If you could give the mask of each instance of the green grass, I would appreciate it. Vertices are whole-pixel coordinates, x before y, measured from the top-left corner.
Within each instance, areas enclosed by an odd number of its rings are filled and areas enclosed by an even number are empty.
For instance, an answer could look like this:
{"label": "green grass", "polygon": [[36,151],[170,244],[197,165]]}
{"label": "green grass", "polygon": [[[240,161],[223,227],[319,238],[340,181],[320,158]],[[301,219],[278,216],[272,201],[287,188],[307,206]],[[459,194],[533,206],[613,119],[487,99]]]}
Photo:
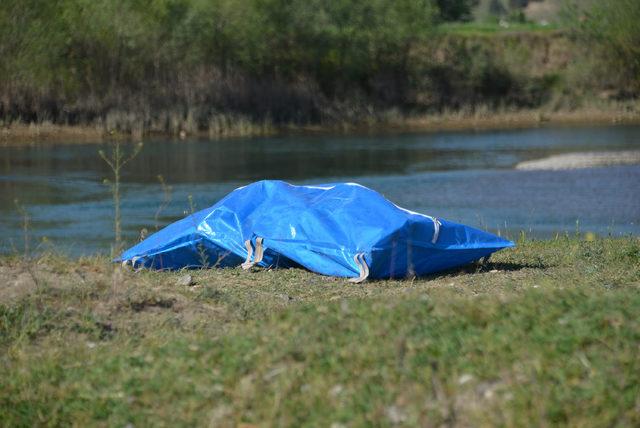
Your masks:
{"label": "green grass", "polygon": [[638,426],[640,420],[640,242],[637,238],[584,240],[565,237],[550,241],[522,241],[517,248],[496,254],[486,267],[472,266],[429,278],[370,282],[359,285],[298,270],[244,272],[236,269],[192,271],[195,286],[177,286],[176,280],[186,273],[120,272],[102,258],[74,260],[45,255],[26,268],[18,258],[0,258],[0,386],[0,422],[7,426],[68,425],[146,426],[150,425],[277,426],[503,425]]}
{"label": "green grass", "polygon": [[554,24],[543,25],[531,22],[508,22],[506,26],[502,26],[497,22],[450,22],[441,24],[436,28],[440,33],[447,34],[467,36],[475,36],[492,35],[500,33],[517,33],[555,31],[561,28]]}

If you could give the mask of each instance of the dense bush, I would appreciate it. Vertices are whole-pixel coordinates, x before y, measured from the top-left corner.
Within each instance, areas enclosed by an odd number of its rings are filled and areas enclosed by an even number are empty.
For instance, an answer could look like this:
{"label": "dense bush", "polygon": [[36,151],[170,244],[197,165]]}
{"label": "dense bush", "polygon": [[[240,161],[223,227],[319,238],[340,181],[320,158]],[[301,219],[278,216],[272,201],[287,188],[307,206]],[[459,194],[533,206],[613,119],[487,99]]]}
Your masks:
{"label": "dense bush", "polygon": [[472,19],[473,8],[479,3],[479,0],[437,0],[440,16],[443,21],[468,21]]}
{"label": "dense bush", "polygon": [[[451,41],[434,30],[441,21],[467,19],[475,0],[244,0],[3,0],[0,9],[0,122],[98,123],[109,129],[153,131],[223,129],[231,123],[319,123],[356,120],[386,109],[405,111],[458,108],[475,105],[536,107],[548,97],[551,85],[545,76],[516,72],[497,56],[501,54],[471,47],[458,52],[450,49]],[[637,2],[633,0],[614,0],[615,8],[593,6],[580,34],[604,47],[610,59],[638,89],[640,75]],[[439,51],[452,51],[445,63],[436,60]],[[421,58],[414,53],[427,45],[426,57]]]}
{"label": "dense bush", "polygon": [[627,95],[640,95],[640,2],[636,0],[613,0],[605,1],[585,0],[569,2],[569,22],[573,24],[581,40],[591,49],[596,49],[599,56],[602,60],[596,77],[604,80],[610,85],[627,88]]}
{"label": "dense bush", "polygon": [[[84,121],[103,116],[114,108],[143,110],[151,105],[156,109],[179,105],[207,109],[234,110],[279,121],[313,120],[313,105],[304,117],[295,117],[301,98],[320,97],[330,100],[346,97],[398,101],[407,65],[406,59],[412,44],[425,39],[436,20],[437,7],[432,0],[347,0],[328,2],[316,0],[62,0],[47,2],[32,0],[5,0],[0,11],[0,53],[2,57],[1,112],[4,117],[31,120]],[[282,91],[290,93],[283,98],[295,107],[292,111],[254,99],[277,96]]]}

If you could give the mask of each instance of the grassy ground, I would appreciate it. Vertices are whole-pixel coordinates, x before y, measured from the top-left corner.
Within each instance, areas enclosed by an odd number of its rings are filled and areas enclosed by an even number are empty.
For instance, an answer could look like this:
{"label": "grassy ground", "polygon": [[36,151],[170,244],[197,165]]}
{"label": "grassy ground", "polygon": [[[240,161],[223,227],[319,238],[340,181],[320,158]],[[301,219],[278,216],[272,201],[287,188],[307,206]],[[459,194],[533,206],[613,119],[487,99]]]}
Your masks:
{"label": "grassy ground", "polygon": [[450,22],[439,25],[437,29],[440,33],[461,35],[468,36],[490,36],[499,33],[523,33],[539,31],[546,32],[557,32],[564,31],[558,26],[553,24],[549,25],[543,25],[531,22],[509,22],[501,25],[497,22],[489,22],[485,23],[477,22]]}
{"label": "grassy ground", "polygon": [[522,241],[517,248],[496,254],[487,267],[470,267],[430,278],[371,282],[359,285],[298,270],[244,272],[236,269],[192,271],[193,285],[178,284],[187,273],[133,272],[115,270],[105,258],[70,260],[48,254],[26,265],[18,258],[0,258],[0,421],[3,426],[67,425],[146,426],[150,425],[275,426],[505,425],[639,426],[640,416],[640,241],[636,238],[583,240],[573,236],[549,241]]}

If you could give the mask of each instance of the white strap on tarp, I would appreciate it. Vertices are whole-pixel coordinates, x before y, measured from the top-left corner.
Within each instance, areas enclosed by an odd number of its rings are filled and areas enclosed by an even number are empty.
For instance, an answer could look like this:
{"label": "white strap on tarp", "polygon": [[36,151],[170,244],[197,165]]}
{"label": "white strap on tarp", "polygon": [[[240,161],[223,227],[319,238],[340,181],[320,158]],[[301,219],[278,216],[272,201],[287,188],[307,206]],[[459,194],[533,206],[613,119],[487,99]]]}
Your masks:
{"label": "white strap on tarp", "polygon": [[[255,257],[253,251],[251,240],[245,240],[245,246],[247,250],[247,256],[245,262],[241,266],[243,270],[248,270],[256,264],[261,262],[264,254],[263,241],[263,237],[257,237],[256,240]],[[251,261],[252,255],[253,257],[253,261]]]}
{"label": "white strap on tarp", "polygon": [[356,278],[349,279],[349,282],[354,283],[360,283],[366,280],[369,275],[369,270],[368,266],[364,257],[364,253],[358,253],[354,256],[354,260],[360,271],[360,275]]}
{"label": "white strap on tarp", "polygon": [[246,240],[245,243],[245,247],[247,250],[247,256],[245,260],[242,264],[241,266],[243,270],[247,270],[251,268],[253,265],[252,261],[251,263],[251,258],[253,254],[253,248],[251,242],[251,240]]}
{"label": "white strap on tarp", "polygon": [[264,252],[263,243],[263,238],[261,237],[257,237],[256,240],[256,246],[254,260],[254,264],[260,263],[263,259]]}
{"label": "white strap on tarp", "polygon": [[142,257],[136,256],[135,256],[130,259],[126,260],[123,260],[122,263],[121,262],[123,268],[127,268],[130,267],[134,270],[136,270],[136,265],[137,261]]}
{"label": "white strap on tarp", "polygon": [[434,217],[433,219],[434,227],[434,231],[432,240],[432,244],[435,244],[437,241],[439,236],[441,223],[440,222],[437,218]]}

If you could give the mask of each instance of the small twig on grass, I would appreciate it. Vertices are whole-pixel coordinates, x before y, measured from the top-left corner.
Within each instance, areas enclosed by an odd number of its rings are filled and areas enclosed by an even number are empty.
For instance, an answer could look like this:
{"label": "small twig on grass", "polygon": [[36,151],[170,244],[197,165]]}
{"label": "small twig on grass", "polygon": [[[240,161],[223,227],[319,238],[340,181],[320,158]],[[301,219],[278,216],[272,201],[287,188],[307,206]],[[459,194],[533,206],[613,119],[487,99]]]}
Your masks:
{"label": "small twig on grass", "polygon": [[26,208],[20,203],[18,199],[14,199],[14,203],[18,212],[22,218],[23,246],[23,262],[22,260],[23,270],[29,274],[37,288],[39,284],[37,277],[31,268],[30,239],[30,235],[31,218]]}
{"label": "small twig on grass", "polygon": [[[217,255],[215,262],[211,263],[210,256],[205,245],[200,241],[196,246],[198,253],[199,262],[202,269],[209,268],[214,268],[219,267],[221,263],[231,252],[225,252]],[[196,205],[193,200],[193,195],[189,194],[188,197],[189,207],[189,211],[188,215],[190,215],[195,229],[199,225],[197,225],[193,216],[196,212]]]}
{"label": "small twig on grass", "polygon": [[21,228],[23,233],[23,255],[25,262],[28,261],[30,254],[30,217],[28,212],[25,207],[21,204],[18,199],[14,199],[14,204],[18,212],[21,216],[22,222]]}
{"label": "small twig on grass", "polygon": [[[199,260],[201,268],[209,268],[209,256],[204,245],[200,241],[196,246],[198,253]],[[194,228],[197,228],[197,224],[195,224],[195,220],[193,217],[196,211],[196,206],[193,200],[193,196],[190,194],[188,196],[190,215],[194,224]]]}
{"label": "small twig on grass", "polygon": [[159,230],[159,220],[160,214],[164,211],[171,201],[172,195],[172,186],[167,185],[162,175],[158,175],[157,178],[160,183],[163,194],[163,201],[158,207],[156,211],[154,216],[155,226],[155,231]]}

